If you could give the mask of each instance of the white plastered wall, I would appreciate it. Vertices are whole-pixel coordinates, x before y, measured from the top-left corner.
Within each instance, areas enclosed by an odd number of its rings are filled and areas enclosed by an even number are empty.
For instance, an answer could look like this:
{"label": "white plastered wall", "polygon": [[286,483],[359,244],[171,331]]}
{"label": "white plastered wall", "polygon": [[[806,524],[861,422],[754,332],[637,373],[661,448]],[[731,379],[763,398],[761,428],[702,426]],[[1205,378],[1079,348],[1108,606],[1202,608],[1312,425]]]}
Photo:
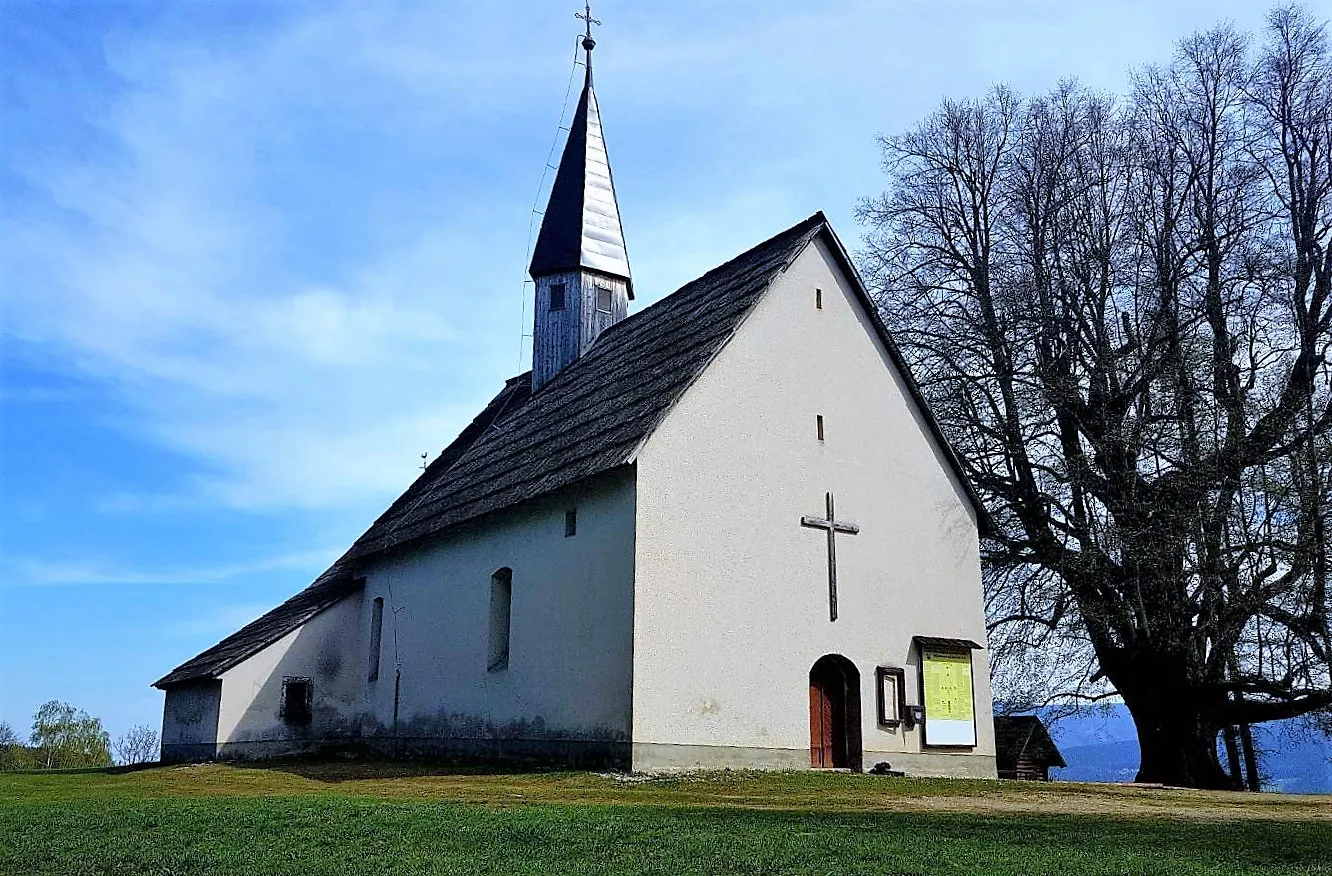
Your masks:
{"label": "white plastered wall", "polygon": [[[427,547],[383,561],[368,571],[360,641],[368,643],[374,598],[385,599],[379,680],[367,683],[369,653],[362,647],[354,661],[366,694],[364,710],[383,730],[392,727],[395,671],[400,669],[399,718],[401,734],[408,737],[453,737],[627,741],[630,727],[634,540],[634,473],[629,467],[455,529]],[[513,570],[509,668],[496,672],[487,671],[491,575],[503,566]],[[576,508],[576,535],[565,537],[565,512]]]}
{"label": "white plastered wall", "polygon": [[[809,669],[822,654],[843,654],[860,670],[864,764],[884,759],[922,773],[993,775],[993,737],[986,652],[974,652],[977,745],[973,750],[923,756],[918,730],[882,730],[875,719],[874,669],[880,665],[905,667],[909,703],[919,703],[914,634],[985,640],[976,519],[845,278],[820,239],[809,246],[773,286],[640,452],[634,635],[634,744],[787,751],[786,764],[809,763]],[[860,535],[837,537],[840,619],[829,622],[825,532],[800,526],[801,515],[823,516],[827,491],[835,493],[837,517],[860,526]],[[816,438],[816,414],[824,417],[825,441]],[[815,308],[815,289],[822,289],[823,309]]]}
{"label": "white plastered wall", "polygon": [[[285,746],[270,743],[292,742],[296,748],[302,743],[351,734],[362,688],[360,673],[362,594],[355,592],[221,675],[222,687],[217,739],[223,756],[263,756],[281,751]],[[311,679],[313,720],[307,725],[288,725],[279,717],[283,679],[289,677]]]}

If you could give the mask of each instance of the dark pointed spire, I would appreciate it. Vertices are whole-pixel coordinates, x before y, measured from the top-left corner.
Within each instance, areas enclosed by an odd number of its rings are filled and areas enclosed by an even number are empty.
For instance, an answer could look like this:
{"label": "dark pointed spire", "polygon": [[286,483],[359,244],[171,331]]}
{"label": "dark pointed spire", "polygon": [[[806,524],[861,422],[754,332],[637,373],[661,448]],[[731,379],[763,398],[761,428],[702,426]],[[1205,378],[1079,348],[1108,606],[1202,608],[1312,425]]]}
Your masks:
{"label": "dark pointed spire", "polygon": [[587,31],[582,43],[587,55],[584,84],[542,221],[529,271],[534,278],[567,271],[586,269],[632,282],[622,227],[603,135],[597,99],[593,88],[591,54],[595,43],[589,31],[594,22],[589,10],[577,16],[587,22]]}

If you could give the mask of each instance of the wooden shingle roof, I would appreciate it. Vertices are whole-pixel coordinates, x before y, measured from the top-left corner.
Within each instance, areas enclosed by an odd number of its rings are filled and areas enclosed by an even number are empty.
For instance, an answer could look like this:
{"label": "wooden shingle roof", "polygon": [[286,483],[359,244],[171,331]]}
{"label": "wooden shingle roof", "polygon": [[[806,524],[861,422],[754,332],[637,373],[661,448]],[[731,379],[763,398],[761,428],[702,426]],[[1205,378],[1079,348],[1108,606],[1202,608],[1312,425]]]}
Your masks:
{"label": "wooden shingle roof", "polygon": [[994,719],[996,748],[996,755],[1001,769],[1011,769],[1025,756],[1042,765],[1063,768],[1066,764],[1043,722],[1037,716],[1007,716],[995,715]]}
{"label": "wooden shingle roof", "polygon": [[768,287],[816,237],[822,235],[837,256],[973,504],[984,531],[989,520],[924,404],[924,400],[822,212],[816,213],[604,331],[590,349],[533,393],[528,373],[513,378],[473,421],[333,566],[303,592],[153,683],[159,687],[216,676],[295,629],[355,589],[359,571],[374,557],[423,541],[461,523],[512,506],[632,462],[641,446],[738,328]]}
{"label": "wooden shingle roof", "polygon": [[154,683],[160,687],[216,676],[295,629],[354,589],[357,565],[375,555],[407,545],[484,514],[500,510],[627,463],[678,398],[732,334],[769,284],[826,224],[821,212],[693,281],[666,298],[604,331],[590,350],[532,394],[529,373],[512,378],[479,415],[331,568],[302,592]]}

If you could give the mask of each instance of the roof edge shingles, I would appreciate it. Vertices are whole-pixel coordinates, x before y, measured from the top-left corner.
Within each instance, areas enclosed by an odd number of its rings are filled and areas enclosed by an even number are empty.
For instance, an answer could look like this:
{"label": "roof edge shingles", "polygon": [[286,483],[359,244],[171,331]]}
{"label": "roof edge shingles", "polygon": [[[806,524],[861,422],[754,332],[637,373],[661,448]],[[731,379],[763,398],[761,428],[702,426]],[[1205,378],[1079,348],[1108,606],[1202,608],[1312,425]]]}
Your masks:
{"label": "roof edge shingles", "polygon": [[414,546],[460,524],[552,492],[629,463],[683,395],[735,333],[769,287],[815,237],[823,235],[846,273],[954,472],[975,507],[983,531],[989,520],[879,317],[865,287],[821,211],[721,265],[603,332],[590,349],[533,394],[526,374],[511,378],[489,404],[332,567],[301,593],[154,683],[159,687],[215,676],[282,637],[354,590],[361,567],[376,556]]}
{"label": "roof edge shingles", "polygon": [[161,688],[207,678],[215,678],[263,648],[277,641],[362,587],[364,581],[349,574],[344,560],[339,559],[309,586],[280,605],[175,669],[151,685]]}

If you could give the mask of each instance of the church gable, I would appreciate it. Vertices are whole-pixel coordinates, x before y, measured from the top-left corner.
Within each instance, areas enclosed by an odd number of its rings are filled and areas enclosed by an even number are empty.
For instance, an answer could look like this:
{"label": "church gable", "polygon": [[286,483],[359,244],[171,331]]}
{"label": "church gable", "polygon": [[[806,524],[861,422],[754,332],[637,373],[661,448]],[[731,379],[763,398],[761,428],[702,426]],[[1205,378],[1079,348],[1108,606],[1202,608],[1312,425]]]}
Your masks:
{"label": "church gable", "polygon": [[[728,369],[745,373],[759,384],[778,385],[785,401],[802,387],[809,390],[805,423],[790,437],[796,442],[808,432],[824,445],[835,426],[828,413],[821,413],[821,401],[840,396],[848,409],[871,413],[876,399],[864,396],[865,382],[856,377],[874,369],[890,379],[895,421],[913,423],[922,448],[927,449],[936,472],[954,490],[958,501],[983,536],[993,524],[937,421],[836,234],[825,221],[791,257],[791,263],[751,305],[752,311],[735,327],[733,338],[744,339],[733,352],[731,338],[706,371],[700,370],[691,383],[718,380],[717,370]],[[755,410],[761,390],[736,389],[733,410],[753,415],[754,437],[767,428],[771,412]],[[779,364],[795,366],[792,374],[783,375],[772,369]],[[682,403],[683,399],[668,412],[663,429]],[[645,440],[645,452],[655,439],[656,431]],[[706,429],[696,440],[708,441]]]}
{"label": "church gable", "polygon": [[[899,509],[916,526],[932,521],[947,528],[938,537],[974,555],[978,537],[992,525],[836,238],[825,224],[753,305],[750,313],[645,441],[639,453],[640,491],[667,491],[694,478],[756,494],[754,500],[766,509],[783,499],[799,475],[818,473],[830,483],[793,521],[799,525],[854,535],[859,529],[835,519],[828,494],[837,482],[857,486],[884,478],[894,492],[872,500]],[[656,497],[645,495],[639,505],[650,510]]]}
{"label": "church gable", "polygon": [[[814,669],[836,661],[843,678],[858,678],[859,692],[845,694],[863,710],[852,725],[862,732],[865,761],[915,759],[912,769],[945,769],[926,760],[919,726],[880,726],[873,717],[872,681],[880,667],[901,680],[902,703],[920,703],[917,636],[939,636],[979,643],[986,637],[980,583],[978,531],[985,519],[871,306],[832,233],[824,228],[774,281],[725,345],[648,439],[639,454],[635,611],[634,722],[635,768],[711,762],[709,752],[720,745],[746,765],[809,765]],[[974,681],[975,743],[958,753],[978,775],[992,770],[984,653],[967,660]]]}

